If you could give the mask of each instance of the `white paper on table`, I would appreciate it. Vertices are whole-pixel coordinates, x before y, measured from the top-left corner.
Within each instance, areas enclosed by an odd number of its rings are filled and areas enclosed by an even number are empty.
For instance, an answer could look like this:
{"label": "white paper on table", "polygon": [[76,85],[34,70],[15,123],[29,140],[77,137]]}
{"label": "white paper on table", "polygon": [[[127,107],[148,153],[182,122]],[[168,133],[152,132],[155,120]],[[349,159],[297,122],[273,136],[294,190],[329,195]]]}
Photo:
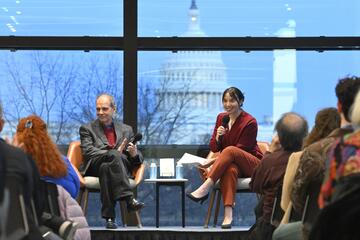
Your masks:
{"label": "white paper on table", "polygon": [[186,153],[184,153],[184,154],[178,162],[182,164],[204,164],[204,163],[206,160],[206,158],[203,158],[192,154]]}
{"label": "white paper on table", "polygon": [[161,158],[159,159],[160,167],[160,177],[173,177],[175,176],[174,167],[174,158]]}

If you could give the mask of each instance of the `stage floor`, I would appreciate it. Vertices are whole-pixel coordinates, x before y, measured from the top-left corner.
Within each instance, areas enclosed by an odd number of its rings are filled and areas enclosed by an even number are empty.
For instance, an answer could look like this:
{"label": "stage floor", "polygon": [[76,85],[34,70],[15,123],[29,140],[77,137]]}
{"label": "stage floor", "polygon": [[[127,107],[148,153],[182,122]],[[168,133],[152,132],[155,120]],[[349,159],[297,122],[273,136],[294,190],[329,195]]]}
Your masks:
{"label": "stage floor", "polygon": [[244,239],[246,238],[249,227],[234,227],[230,229],[223,229],[219,226],[215,228],[213,227],[206,228],[189,226],[184,228],[176,226],[172,227],[169,227],[162,227],[158,228],[154,227],[144,227],[140,228],[136,227],[119,227],[116,229],[107,229],[104,227],[91,227],[92,240],[96,240],[119,239],[125,239],[129,240],[133,239],[150,240],[165,240],[169,239],[173,240],[178,239],[184,240],[191,239],[197,239],[201,240],[210,239],[218,240],[237,239]]}

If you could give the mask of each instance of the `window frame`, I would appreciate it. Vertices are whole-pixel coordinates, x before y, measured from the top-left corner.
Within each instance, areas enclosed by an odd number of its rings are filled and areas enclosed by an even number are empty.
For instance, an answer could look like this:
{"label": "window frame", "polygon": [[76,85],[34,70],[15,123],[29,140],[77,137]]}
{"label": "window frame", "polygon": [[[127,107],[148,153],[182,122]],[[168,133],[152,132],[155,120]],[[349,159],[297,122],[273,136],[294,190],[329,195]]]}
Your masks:
{"label": "window frame", "polygon": [[177,37],[138,37],[138,0],[123,0],[123,18],[124,32],[123,37],[119,37],[63,36],[0,36],[0,49],[13,51],[22,50],[78,50],[87,52],[90,51],[103,51],[107,50],[118,51],[123,51],[123,74],[124,79],[123,84],[123,94],[124,98],[123,115],[124,122],[132,126],[136,132],[137,128],[137,89],[138,85],[137,78],[138,59],[137,56],[139,51],[175,51],[186,50],[243,51],[247,52],[254,51],[272,51],[276,49],[294,49],[298,51],[318,51],[316,52],[331,51],[360,50],[360,37],[354,37],[330,36],[282,38],[283,37]]}

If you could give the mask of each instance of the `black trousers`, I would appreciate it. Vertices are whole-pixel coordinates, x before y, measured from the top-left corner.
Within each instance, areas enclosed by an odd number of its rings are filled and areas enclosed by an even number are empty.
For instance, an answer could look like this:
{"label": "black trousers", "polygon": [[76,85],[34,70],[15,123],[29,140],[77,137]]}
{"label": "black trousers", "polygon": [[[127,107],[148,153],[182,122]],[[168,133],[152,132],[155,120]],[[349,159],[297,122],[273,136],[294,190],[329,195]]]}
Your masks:
{"label": "black trousers", "polygon": [[128,199],[133,196],[133,192],[130,188],[129,177],[131,166],[130,162],[126,156],[122,156],[122,154],[116,150],[109,150],[107,154],[101,159],[92,160],[86,174],[87,175],[99,177],[100,187],[100,191],[102,206],[101,212],[103,218],[115,218],[115,209],[116,201],[123,199]]}

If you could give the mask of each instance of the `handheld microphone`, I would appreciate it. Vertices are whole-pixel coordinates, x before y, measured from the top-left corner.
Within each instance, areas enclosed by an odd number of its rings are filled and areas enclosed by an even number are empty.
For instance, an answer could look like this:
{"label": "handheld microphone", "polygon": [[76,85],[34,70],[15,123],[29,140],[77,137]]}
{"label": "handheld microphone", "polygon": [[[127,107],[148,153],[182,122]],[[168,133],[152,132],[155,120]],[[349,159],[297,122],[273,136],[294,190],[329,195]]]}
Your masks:
{"label": "handheld microphone", "polygon": [[222,126],[226,128],[227,124],[229,123],[230,119],[229,115],[225,115],[222,120]]}
{"label": "handheld microphone", "polygon": [[130,144],[130,142],[134,144],[135,145],[138,140],[139,142],[142,138],[142,134],[140,133],[136,133],[136,134],[131,137],[130,136],[129,142]]}
{"label": "handheld microphone", "polygon": [[[228,123],[229,123],[230,119],[229,115],[225,115],[222,120],[222,122],[221,127],[222,125],[225,129]],[[221,135],[220,137],[219,135],[218,148],[219,149],[221,149],[222,145],[222,141],[223,135]]]}

